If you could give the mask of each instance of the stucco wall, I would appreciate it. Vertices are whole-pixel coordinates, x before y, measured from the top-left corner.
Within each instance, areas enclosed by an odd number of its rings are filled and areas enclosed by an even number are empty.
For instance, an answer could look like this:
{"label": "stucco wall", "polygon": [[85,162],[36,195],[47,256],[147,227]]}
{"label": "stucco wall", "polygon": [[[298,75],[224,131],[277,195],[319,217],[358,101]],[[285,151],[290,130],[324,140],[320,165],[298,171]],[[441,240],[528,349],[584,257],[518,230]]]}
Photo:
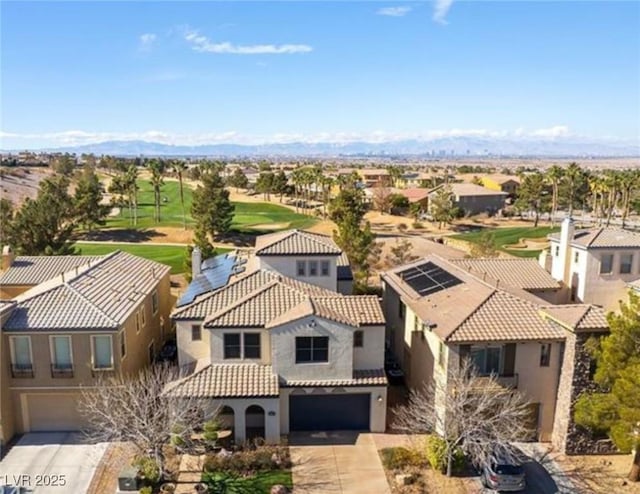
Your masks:
{"label": "stucco wall", "polygon": [[0,285],[0,299],[4,299],[4,300],[13,298],[23,293],[33,287],[35,285]]}
{"label": "stucco wall", "polygon": [[210,337],[211,331],[201,327],[201,340],[192,341],[192,326],[195,325],[203,326],[203,320],[196,320],[182,321],[176,321],[176,337],[178,349],[178,360],[179,366],[183,366],[195,361],[203,359],[210,358],[211,348]]}
{"label": "stucco wall", "polygon": [[[317,317],[309,316],[271,330],[272,362],[275,372],[286,379],[351,379],[353,375],[353,328]],[[329,340],[329,357],[327,363],[307,363],[295,364],[295,338],[299,336],[327,336]]]}
{"label": "stucco wall", "polygon": [[462,209],[466,215],[470,215],[484,213],[488,211],[494,212],[505,207],[505,195],[480,195],[478,196],[466,196],[456,197],[456,206]]}
{"label": "stucco wall", "polygon": [[[258,256],[260,268],[278,272],[288,277],[326,288],[330,290],[337,291],[338,287],[337,282],[337,277],[336,256]],[[320,265],[321,261],[329,261],[329,276],[308,276],[302,277],[297,275],[297,261],[299,260],[307,262],[311,260],[318,262],[318,273],[320,273]]]}
{"label": "stucco wall", "polygon": [[[211,400],[208,405],[205,411],[205,417],[210,418],[223,406],[227,406],[233,409],[234,413],[234,431],[236,444],[241,444],[245,439],[247,420],[246,412],[247,408],[253,405],[259,405],[264,411],[265,439],[267,443],[276,444],[280,441],[280,400],[275,397],[273,398],[254,398],[232,399]],[[252,416],[253,422],[248,426],[257,426],[259,425]]]}
{"label": "stucco wall", "polygon": [[[211,363],[227,363],[250,362],[265,364],[271,364],[271,343],[269,330],[253,328],[214,329],[206,330],[202,330],[209,332],[209,348]],[[260,334],[260,359],[250,359],[246,358],[234,359],[224,359],[224,334],[229,334],[231,333],[238,333],[242,334],[247,333]],[[243,344],[244,337],[241,335],[241,344]]]}
{"label": "stucco wall", "polygon": [[[618,310],[620,300],[626,300],[628,290],[627,283],[640,277],[640,249],[592,249],[586,252],[582,251],[581,256],[585,257],[586,261],[581,267],[582,271],[581,275],[585,281],[581,285],[580,295],[583,302],[601,305],[606,310]],[[609,274],[600,274],[600,259],[603,254],[613,254],[613,272]],[[631,274],[620,274],[620,262],[622,254],[633,254]]]}
{"label": "stucco wall", "polygon": [[369,327],[355,328],[363,331],[363,347],[354,347],[353,354],[353,370],[380,369],[384,368],[384,356],[385,328],[382,326],[373,326]]}
{"label": "stucco wall", "polygon": [[[317,395],[328,394],[341,394],[350,393],[355,394],[370,393],[370,428],[371,432],[384,432],[386,428],[387,390],[386,386],[378,387],[352,387],[330,388],[280,388],[280,429],[282,434],[287,434],[290,432],[289,427],[289,398],[294,391],[296,394],[305,393]],[[378,396],[382,397],[382,401],[378,401]]]}
{"label": "stucco wall", "polygon": [[337,283],[337,291],[342,294],[345,295],[352,295],[353,293],[353,280],[338,280]]}

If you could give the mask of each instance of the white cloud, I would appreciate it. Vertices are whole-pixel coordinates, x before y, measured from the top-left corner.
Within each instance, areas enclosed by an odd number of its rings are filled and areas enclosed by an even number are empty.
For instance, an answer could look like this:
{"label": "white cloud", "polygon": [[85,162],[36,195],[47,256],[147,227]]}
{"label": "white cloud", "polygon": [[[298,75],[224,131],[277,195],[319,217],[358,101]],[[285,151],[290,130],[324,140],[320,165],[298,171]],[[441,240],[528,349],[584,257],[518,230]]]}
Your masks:
{"label": "white cloud", "polygon": [[157,35],[152,33],[145,33],[139,36],[139,49],[142,51],[149,51],[152,47],[157,39]]}
{"label": "white cloud", "polygon": [[313,50],[311,46],[304,44],[284,44],[278,45],[272,44],[238,45],[228,42],[215,43],[205,36],[201,35],[198,31],[186,29],[184,33],[184,38],[191,46],[194,51],[206,53],[225,54],[251,55],[264,54],[284,54],[307,53]]}
{"label": "white cloud", "polygon": [[447,24],[446,16],[453,3],[453,0],[434,0],[433,20],[441,24]]}
{"label": "white cloud", "polygon": [[217,132],[207,132],[186,134],[157,130],[150,130],[138,132],[94,132],[79,130],[71,130],[59,132],[35,133],[17,133],[0,131],[0,138],[7,141],[1,147],[8,149],[20,148],[24,145],[33,148],[86,145],[109,141],[131,141],[140,140],[175,145],[200,145],[221,143],[238,144],[256,144],[301,142],[308,143],[345,143],[359,141],[375,143],[392,142],[411,139],[427,142],[443,138],[472,137],[494,139],[531,139],[552,140],[576,136],[569,131],[568,127],[559,125],[548,128],[530,131],[520,128],[512,130],[474,129],[435,129],[409,133],[401,133],[378,130],[371,132],[319,132],[310,134],[282,132],[266,135],[262,134],[244,134],[233,130]]}
{"label": "white cloud", "polygon": [[404,16],[409,13],[412,9],[412,7],[406,6],[398,6],[396,7],[387,7],[381,8],[376,11],[376,14],[386,16],[396,17],[400,17]]}
{"label": "white cloud", "polygon": [[532,136],[537,137],[549,138],[566,137],[570,134],[568,127],[563,125],[559,125],[548,128],[535,130],[531,134]]}

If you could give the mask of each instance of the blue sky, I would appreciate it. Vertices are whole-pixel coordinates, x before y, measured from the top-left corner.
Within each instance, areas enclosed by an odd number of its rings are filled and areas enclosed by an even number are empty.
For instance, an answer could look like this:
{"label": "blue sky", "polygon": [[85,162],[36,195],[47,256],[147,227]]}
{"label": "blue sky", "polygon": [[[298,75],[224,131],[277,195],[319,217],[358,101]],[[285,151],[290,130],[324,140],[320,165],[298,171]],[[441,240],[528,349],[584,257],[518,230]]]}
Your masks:
{"label": "blue sky", "polygon": [[111,139],[142,139],[181,144],[307,140],[389,139],[446,135],[581,136],[639,141],[640,130],[640,2],[455,1],[439,0],[432,2],[140,2],[1,2],[1,148],[16,148],[85,143]]}

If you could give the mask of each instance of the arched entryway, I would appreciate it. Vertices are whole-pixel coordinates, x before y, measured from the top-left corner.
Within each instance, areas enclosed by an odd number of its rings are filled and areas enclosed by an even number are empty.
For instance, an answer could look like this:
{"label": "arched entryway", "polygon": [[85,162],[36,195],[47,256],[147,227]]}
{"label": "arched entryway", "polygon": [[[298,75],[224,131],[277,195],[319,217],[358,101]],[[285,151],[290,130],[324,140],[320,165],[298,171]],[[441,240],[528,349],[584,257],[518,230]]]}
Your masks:
{"label": "arched entryway", "polygon": [[265,438],[265,411],[260,405],[252,405],[247,408],[245,414],[246,440],[252,440],[258,438]]}
{"label": "arched entryway", "polygon": [[232,438],[235,442],[235,416],[234,409],[229,406],[223,406],[218,413],[217,419],[220,425],[220,429],[223,431],[230,431],[230,434],[220,434],[225,437],[223,437],[221,443],[225,443],[224,439],[227,439],[228,444],[221,444],[225,447],[230,447],[231,444],[230,441]]}

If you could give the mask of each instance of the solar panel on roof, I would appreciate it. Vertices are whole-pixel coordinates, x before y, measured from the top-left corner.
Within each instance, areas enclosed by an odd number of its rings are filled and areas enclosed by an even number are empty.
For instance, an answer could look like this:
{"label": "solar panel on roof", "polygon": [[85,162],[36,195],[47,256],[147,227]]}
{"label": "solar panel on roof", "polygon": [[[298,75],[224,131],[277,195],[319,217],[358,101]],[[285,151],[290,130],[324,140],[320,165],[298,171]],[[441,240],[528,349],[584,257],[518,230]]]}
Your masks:
{"label": "solar panel on roof", "polygon": [[399,276],[415,291],[422,296],[430,295],[439,291],[444,290],[462,283],[460,279],[431,262],[427,262],[417,266],[413,267],[403,271],[399,272]]}
{"label": "solar panel on roof", "polygon": [[234,256],[230,256],[226,254],[222,254],[215,257],[203,261],[201,274],[195,277],[189,285],[185,292],[177,303],[177,307],[191,303],[198,296],[218,289],[226,285],[239,264],[240,259]]}

